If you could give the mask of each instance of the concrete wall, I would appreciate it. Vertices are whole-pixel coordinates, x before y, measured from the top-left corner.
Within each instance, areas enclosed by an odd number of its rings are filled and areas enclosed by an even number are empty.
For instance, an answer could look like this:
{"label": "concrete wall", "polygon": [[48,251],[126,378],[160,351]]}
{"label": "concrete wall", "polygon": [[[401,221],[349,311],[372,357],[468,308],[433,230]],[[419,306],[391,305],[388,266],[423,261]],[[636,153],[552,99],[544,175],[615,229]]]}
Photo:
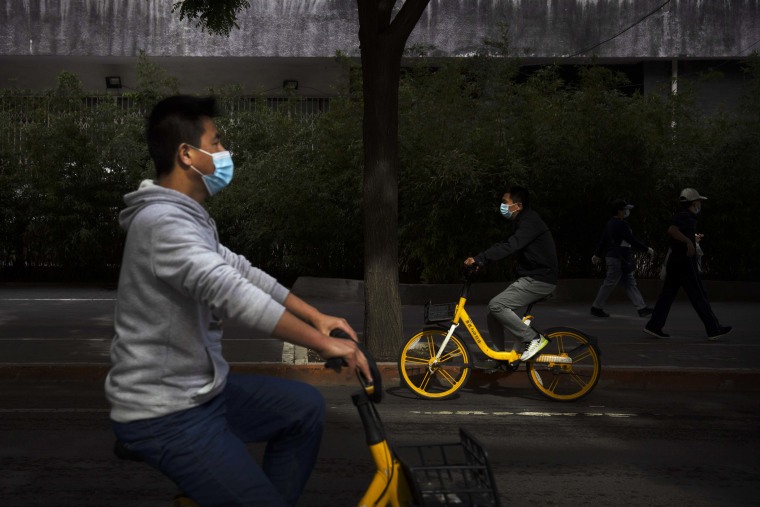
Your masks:
{"label": "concrete wall", "polygon": [[[153,56],[330,57],[338,50],[358,56],[358,25],[355,0],[254,0],[238,19],[240,30],[234,30],[229,38],[205,34],[170,10],[174,0],[1,0],[0,8],[0,55],[117,56],[126,57],[135,56],[141,48]],[[467,55],[480,45],[484,37],[497,37],[499,22],[509,26],[514,55],[545,58],[568,56],[613,36],[663,4],[660,0],[432,0],[411,38],[410,44],[433,44],[443,56]],[[588,52],[607,58],[669,58],[678,57],[719,58],[740,56],[745,48],[756,42],[760,29],[760,0],[673,0],[645,20],[615,39]]]}
{"label": "concrete wall", "polygon": [[[184,93],[203,93],[210,87],[241,85],[245,93],[281,94],[283,79],[299,80],[299,95],[325,97],[336,95],[335,85],[346,81],[345,72],[333,59],[336,50],[358,57],[358,24],[355,0],[252,0],[250,8],[243,11],[230,37],[208,35],[170,10],[174,0],[0,0],[0,86],[36,90],[55,87],[57,76],[64,70],[79,74],[87,91],[106,92],[104,76],[119,75],[127,90],[136,86],[135,62],[140,49],[179,81]],[[680,65],[745,57],[753,49],[760,49],[760,0],[555,0],[431,0],[408,44],[434,45],[433,55],[460,56],[473,53],[486,37],[499,38],[499,24],[508,24],[512,53],[528,64],[554,61],[573,64],[595,54],[600,63],[645,63],[645,91],[660,89],[670,81],[670,59],[678,59]],[[737,70],[731,78],[734,82],[707,92],[717,100],[736,97],[740,76]],[[576,56],[571,56],[617,34],[646,16],[640,23],[604,44]]]}

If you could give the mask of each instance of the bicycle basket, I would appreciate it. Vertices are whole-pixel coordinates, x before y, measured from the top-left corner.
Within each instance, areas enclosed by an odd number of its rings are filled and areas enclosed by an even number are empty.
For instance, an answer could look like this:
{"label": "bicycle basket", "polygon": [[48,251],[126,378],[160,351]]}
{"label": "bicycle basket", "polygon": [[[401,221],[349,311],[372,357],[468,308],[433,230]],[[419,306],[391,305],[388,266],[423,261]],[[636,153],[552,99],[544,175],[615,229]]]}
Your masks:
{"label": "bicycle basket", "polygon": [[456,303],[436,304],[432,304],[429,300],[425,305],[424,310],[424,319],[427,324],[446,321],[450,321],[453,319],[456,308]]}
{"label": "bicycle basket", "polygon": [[469,506],[488,507],[500,505],[493,475],[487,453],[480,443],[460,427],[460,442],[448,444],[397,447],[396,451],[414,494],[415,500],[420,506],[453,506],[460,507]]}

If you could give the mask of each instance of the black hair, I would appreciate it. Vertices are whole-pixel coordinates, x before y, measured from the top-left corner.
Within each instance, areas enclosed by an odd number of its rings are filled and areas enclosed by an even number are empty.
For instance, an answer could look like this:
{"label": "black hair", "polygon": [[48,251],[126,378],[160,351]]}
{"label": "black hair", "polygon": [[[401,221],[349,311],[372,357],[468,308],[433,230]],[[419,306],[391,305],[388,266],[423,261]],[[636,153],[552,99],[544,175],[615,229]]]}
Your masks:
{"label": "black hair", "polygon": [[616,215],[620,211],[626,209],[629,204],[625,199],[617,198],[611,202],[610,207],[613,215]]}
{"label": "black hair", "polygon": [[155,165],[157,178],[170,173],[173,169],[177,151],[180,144],[185,143],[198,147],[204,131],[204,118],[212,118],[218,115],[214,97],[201,97],[178,95],[166,98],[155,105],[148,119],[146,130],[146,135],[149,153]]}
{"label": "black hair", "polygon": [[521,203],[524,210],[530,207],[530,195],[529,191],[525,188],[520,186],[513,186],[507,191],[510,195],[511,200],[516,203]]}

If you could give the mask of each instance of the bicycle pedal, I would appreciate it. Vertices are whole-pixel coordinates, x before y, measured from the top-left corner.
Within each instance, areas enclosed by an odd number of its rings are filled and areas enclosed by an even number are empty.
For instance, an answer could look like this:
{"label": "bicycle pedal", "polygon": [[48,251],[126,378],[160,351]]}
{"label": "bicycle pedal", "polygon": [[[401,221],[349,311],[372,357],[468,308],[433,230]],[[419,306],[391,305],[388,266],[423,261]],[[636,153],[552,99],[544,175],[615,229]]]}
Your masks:
{"label": "bicycle pedal", "polygon": [[491,360],[483,363],[479,363],[472,365],[476,368],[481,370],[485,374],[492,374],[509,372],[513,372],[519,370],[520,362],[509,363],[504,361],[495,361]]}

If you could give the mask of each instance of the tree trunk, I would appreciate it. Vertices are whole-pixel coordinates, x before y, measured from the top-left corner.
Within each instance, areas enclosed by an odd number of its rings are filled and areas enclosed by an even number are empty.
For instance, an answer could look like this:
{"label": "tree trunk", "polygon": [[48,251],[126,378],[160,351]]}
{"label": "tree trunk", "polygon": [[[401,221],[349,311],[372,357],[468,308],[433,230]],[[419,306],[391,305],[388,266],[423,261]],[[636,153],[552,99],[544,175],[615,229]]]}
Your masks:
{"label": "tree trunk", "polygon": [[370,351],[380,360],[395,359],[403,338],[403,331],[398,272],[398,91],[401,61],[406,41],[430,0],[407,0],[393,19],[394,0],[357,0],[360,26],[359,38],[361,50],[364,102],[363,134],[364,146],[364,179],[363,186],[365,313],[364,336]]}
{"label": "tree trunk", "polygon": [[371,351],[379,359],[394,359],[403,337],[398,269],[398,176],[397,172],[398,132],[398,86],[400,59],[394,59],[387,45],[375,44],[371,51],[362,51],[362,58],[364,82],[364,117],[363,128],[364,150],[364,180],[363,184],[364,234],[365,322],[364,335]]}

